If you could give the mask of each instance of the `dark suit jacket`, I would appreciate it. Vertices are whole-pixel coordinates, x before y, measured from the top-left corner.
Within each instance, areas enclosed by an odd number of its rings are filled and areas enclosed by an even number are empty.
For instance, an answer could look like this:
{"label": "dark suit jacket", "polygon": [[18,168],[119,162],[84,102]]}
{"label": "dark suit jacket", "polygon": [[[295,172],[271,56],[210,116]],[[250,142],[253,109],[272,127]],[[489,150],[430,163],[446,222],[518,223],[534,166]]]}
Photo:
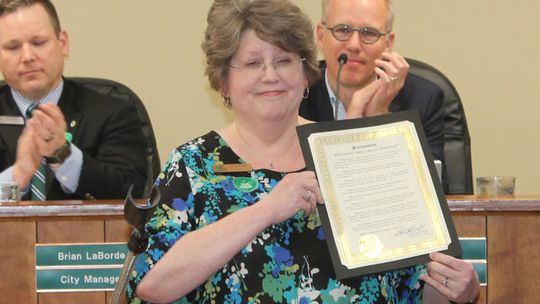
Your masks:
{"label": "dark suit jacket", "polygon": [[[72,143],[83,152],[83,161],[77,191],[72,194],[65,193],[56,179],[52,170],[48,170],[47,177],[46,194],[47,200],[82,199],[92,198],[103,199],[124,198],[130,185],[134,183],[134,197],[141,197],[146,178],[146,146],[141,129],[141,124],[134,105],[128,102],[105,96],[73,82],[64,79],[64,88],[58,104],[64,114],[67,125],[67,131],[73,135]],[[15,163],[17,141],[24,127],[20,125],[0,125],[0,172]],[[22,116],[12,97],[9,86],[0,87],[0,115],[17,116]],[[22,199],[29,199],[29,194]]]}
{"label": "dark suit jacket", "polygon": [[[389,109],[390,112],[395,112],[407,110],[416,110],[420,115],[424,132],[427,138],[434,159],[440,159],[443,164],[443,184],[446,189],[446,177],[444,161],[444,126],[443,91],[433,83],[423,78],[408,73],[404,86],[391,103]],[[320,81],[311,86],[309,96],[302,101],[299,112],[301,116],[309,120],[318,121],[334,120],[332,107],[325,80],[325,69],[321,71],[323,76]]]}

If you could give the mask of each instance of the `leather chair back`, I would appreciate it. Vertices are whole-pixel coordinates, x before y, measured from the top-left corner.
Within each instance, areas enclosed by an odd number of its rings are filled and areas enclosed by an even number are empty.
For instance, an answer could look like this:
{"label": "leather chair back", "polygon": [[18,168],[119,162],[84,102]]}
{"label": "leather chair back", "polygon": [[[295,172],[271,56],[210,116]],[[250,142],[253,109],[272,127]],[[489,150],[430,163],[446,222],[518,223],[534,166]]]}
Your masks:
{"label": "leather chair back", "polygon": [[409,58],[406,59],[410,66],[409,72],[417,76],[427,79],[434,83],[442,89],[444,93],[444,154],[447,174],[448,186],[448,194],[473,194],[472,168],[470,136],[467,125],[464,109],[459,95],[456,89],[449,79],[441,72],[435,68],[423,62]]}
{"label": "leather chair back", "polygon": [[147,143],[147,176],[148,176],[143,194],[145,198],[149,196],[154,182],[161,170],[161,166],[155,137],[150,119],[143,103],[137,95],[129,88],[125,85],[115,81],[107,79],[84,77],[68,77],[67,79],[81,84],[101,94],[123,100],[130,101],[135,104],[138,114],[142,124],[142,131]]}

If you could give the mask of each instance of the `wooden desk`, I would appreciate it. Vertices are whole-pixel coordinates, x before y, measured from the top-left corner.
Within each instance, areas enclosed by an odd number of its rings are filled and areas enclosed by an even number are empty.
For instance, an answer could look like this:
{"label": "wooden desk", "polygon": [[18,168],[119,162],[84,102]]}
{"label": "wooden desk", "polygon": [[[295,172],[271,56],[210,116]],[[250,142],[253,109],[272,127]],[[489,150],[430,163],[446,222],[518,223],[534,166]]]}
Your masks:
{"label": "wooden desk", "polygon": [[[123,219],[123,200],[107,200],[105,201],[64,201],[4,203],[0,204],[0,244],[2,248],[0,252],[0,273],[4,276],[0,283],[0,303],[23,303],[34,304],[73,303],[104,304],[110,301],[111,292],[61,293],[36,294],[35,261],[35,243],[83,243],[126,242],[131,231]],[[540,197],[485,198],[470,196],[449,196],[448,201],[460,237],[487,237],[488,263],[488,286],[482,288],[479,303],[540,303],[540,293],[536,289],[540,282],[538,272],[540,268]]]}
{"label": "wooden desk", "polygon": [[487,240],[488,280],[487,287],[482,287],[479,303],[540,303],[540,293],[537,289],[540,282],[540,235],[540,197],[499,197],[495,198],[468,196],[448,196],[448,201],[459,237],[472,237],[485,236]]}
{"label": "wooden desk", "polygon": [[15,204],[1,204],[0,210],[0,244],[4,249],[0,251],[0,272],[4,278],[0,283],[0,303],[55,304],[61,303],[102,304],[110,303],[111,292],[89,292],[36,294],[35,244],[68,243],[87,243],[126,242],[129,237],[131,230],[123,218],[123,200],[111,200],[109,201],[64,201],[32,202],[28,201]]}

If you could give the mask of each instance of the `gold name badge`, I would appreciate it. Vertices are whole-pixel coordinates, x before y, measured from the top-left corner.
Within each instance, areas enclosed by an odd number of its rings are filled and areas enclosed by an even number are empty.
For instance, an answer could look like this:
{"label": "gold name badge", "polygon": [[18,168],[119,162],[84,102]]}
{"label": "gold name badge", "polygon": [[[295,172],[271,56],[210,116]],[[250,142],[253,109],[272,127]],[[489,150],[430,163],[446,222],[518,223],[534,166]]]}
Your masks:
{"label": "gold name badge", "polygon": [[242,172],[247,172],[252,171],[252,167],[250,164],[246,163],[230,164],[217,163],[213,165],[213,168],[214,172],[219,173]]}

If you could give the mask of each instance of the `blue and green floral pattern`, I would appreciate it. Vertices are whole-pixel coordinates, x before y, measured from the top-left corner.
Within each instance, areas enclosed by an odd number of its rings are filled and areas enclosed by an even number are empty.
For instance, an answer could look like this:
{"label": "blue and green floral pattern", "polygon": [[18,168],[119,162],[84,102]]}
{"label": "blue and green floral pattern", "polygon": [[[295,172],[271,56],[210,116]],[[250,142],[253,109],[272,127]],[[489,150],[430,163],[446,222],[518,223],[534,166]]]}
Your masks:
{"label": "blue and green floral pattern", "polygon": [[[254,239],[206,282],[174,303],[296,303],[300,304],[319,303],[421,303],[423,284],[420,277],[424,270],[423,265],[342,281],[336,280],[325,241],[325,235],[318,217],[315,213],[306,218],[301,212],[281,224],[268,227]],[[156,181],[162,193],[162,201],[146,227],[150,236],[148,250],[137,257],[128,289],[128,297],[132,303],[146,303],[134,296],[133,292],[142,278],[179,238],[192,231],[213,223],[235,211],[255,204],[267,195],[286,174],[269,170],[253,170],[248,172],[230,173],[225,174],[213,171],[215,163],[233,164],[244,163],[217,133],[213,131],[181,146],[172,152],[162,173]]]}

